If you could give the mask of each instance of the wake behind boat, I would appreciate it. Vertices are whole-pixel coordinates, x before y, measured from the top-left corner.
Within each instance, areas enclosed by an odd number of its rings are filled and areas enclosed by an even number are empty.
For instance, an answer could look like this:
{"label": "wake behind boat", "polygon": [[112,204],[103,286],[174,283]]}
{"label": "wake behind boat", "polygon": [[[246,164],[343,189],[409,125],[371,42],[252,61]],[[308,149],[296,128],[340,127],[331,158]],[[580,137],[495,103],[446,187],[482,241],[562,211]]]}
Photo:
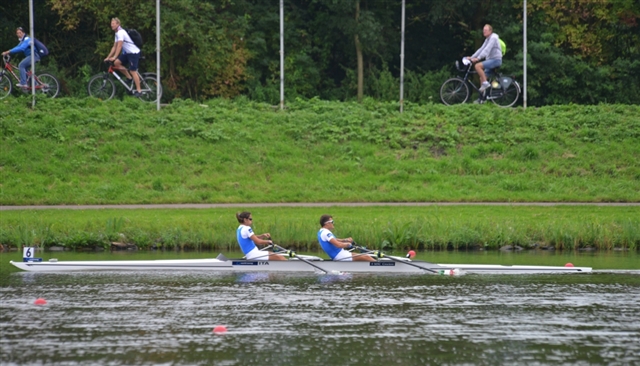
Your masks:
{"label": "wake behind boat", "polygon": [[251,260],[241,259],[228,259],[221,254],[217,258],[205,259],[159,260],[125,260],[103,261],[58,261],[54,259],[40,262],[30,260],[22,262],[9,261],[12,265],[24,271],[37,272],[101,271],[150,271],[169,270],[202,271],[245,272],[305,272],[348,273],[397,273],[420,274],[457,275],[462,273],[523,274],[550,273],[587,273],[592,271],[591,267],[555,266],[489,265],[467,264],[438,264],[398,257],[386,256],[374,262],[352,262],[324,260],[320,257],[299,255],[286,261]]}

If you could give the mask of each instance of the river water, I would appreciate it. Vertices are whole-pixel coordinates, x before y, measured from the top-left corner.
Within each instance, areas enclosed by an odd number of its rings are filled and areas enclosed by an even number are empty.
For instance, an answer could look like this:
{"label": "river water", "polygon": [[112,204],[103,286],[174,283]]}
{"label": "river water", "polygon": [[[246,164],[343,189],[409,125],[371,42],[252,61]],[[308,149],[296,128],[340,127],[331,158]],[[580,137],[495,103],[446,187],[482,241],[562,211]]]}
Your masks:
{"label": "river water", "polygon": [[[459,277],[441,277],[429,275],[365,275],[275,274],[256,273],[238,274],[178,272],[29,273],[9,271],[4,257],[0,282],[0,365],[76,365],[80,364],[127,365],[368,365],[372,364],[415,365],[640,365],[640,270],[630,269],[566,275],[467,275]],[[222,325],[228,330],[223,333],[212,333],[213,328]],[[37,298],[47,299],[47,305],[33,305]]]}

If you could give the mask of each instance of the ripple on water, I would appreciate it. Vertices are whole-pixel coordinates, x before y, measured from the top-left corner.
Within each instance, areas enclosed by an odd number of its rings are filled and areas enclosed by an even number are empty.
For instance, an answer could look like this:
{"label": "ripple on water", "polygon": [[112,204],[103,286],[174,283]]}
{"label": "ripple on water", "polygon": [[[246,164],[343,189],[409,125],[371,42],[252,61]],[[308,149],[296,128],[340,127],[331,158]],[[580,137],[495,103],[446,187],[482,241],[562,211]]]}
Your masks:
{"label": "ripple on water", "polygon": [[[268,364],[356,364],[383,362],[390,364],[503,364],[594,363],[627,365],[640,362],[638,310],[640,306],[640,278],[609,273],[583,276],[472,276],[445,278],[430,276],[377,276],[355,275],[339,276],[267,274],[229,274],[189,273],[153,274],[119,272],[95,274],[16,274],[9,285],[0,287],[1,364],[81,364],[85,363],[124,364],[218,364],[237,365],[260,362]],[[226,325],[229,331],[220,336],[211,333],[215,325]],[[48,304],[41,307],[33,306],[36,297],[46,297]]]}

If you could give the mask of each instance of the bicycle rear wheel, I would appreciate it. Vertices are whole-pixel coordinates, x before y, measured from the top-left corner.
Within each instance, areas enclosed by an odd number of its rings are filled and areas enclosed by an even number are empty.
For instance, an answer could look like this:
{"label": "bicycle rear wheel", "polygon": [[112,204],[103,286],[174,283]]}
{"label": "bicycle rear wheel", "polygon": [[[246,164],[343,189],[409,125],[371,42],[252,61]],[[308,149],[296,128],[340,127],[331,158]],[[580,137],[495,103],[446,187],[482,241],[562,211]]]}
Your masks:
{"label": "bicycle rear wheel", "polygon": [[521,91],[519,84],[514,80],[509,86],[506,90],[501,89],[493,89],[492,87],[488,90],[489,94],[488,95],[492,97],[491,99],[493,103],[501,107],[511,107],[516,103],[519,98]]}
{"label": "bicycle rear wheel", "polygon": [[157,94],[159,89],[160,95],[162,95],[162,88],[156,78],[147,74],[142,78],[141,83],[141,94],[139,99],[145,102],[157,102]]}
{"label": "bicycle rear wheel", "polygon": [[469,88],[467,84],[463,79],[459,78],[450,78],[443,83],[440,90],[440,95],[442,102],[446,105],[452,105],[464,103],[468,100],[470,93]]}
{"label": "bicycle rear wheel", "polygon": [[11,81],[7,75],[2,74],[1,76],[0,74],[0,99],[3,99],[10,95],[12,91],[12,85]]}
{"label": "bicycle rear wheel", "polygon": [[115,85],[112,80],[108,76],[108,74],[99,74],[92,76],[88,83],[87,89],[89,96],[97,98],[104,101],[109,100],[113,98],[115,94]]}
{"label": "bicycle rear wheel", "polygon": [[45,74],[36,75],[35,82],[36,80],[36,92],[42,93],[46,96],[51,98],[55,98],[58,94],[60,89],[59,83],[56,77],[50,74],[44,73]]}

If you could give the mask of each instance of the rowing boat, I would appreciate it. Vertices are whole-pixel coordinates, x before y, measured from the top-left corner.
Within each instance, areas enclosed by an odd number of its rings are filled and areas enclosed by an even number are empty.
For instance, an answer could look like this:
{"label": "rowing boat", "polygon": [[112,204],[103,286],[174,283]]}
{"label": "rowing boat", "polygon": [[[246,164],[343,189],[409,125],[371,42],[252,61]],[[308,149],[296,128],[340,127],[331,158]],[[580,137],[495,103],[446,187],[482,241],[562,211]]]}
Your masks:
{"label": "rowing boat", "polygon": [[431,274],[452,275],[464,273],[482,273],[525,274],[548,273],[587,273],[592,271],[591,267],[555,266],[491,265],[469,264],[438,264],[398,257],[388,258],[382,258],[375,262],[352,262],[324,260],[318,257],[298,255],[302,260],[295,258],[284,261],[250,260],[242,259],[228,259],[221,254],[217,258],[203,259],[159,260],[127,260],[105,261],[58,261],[54,259],[40,262],[30,261],[19,262],[9,261],[12,265],[24,271],[37,272],[99,271],[111,270],[122,271],[134,270],[136,271],[171,270],[206,271],[248,272],[316,272],[323,271],[327,273],[419,273]]}

